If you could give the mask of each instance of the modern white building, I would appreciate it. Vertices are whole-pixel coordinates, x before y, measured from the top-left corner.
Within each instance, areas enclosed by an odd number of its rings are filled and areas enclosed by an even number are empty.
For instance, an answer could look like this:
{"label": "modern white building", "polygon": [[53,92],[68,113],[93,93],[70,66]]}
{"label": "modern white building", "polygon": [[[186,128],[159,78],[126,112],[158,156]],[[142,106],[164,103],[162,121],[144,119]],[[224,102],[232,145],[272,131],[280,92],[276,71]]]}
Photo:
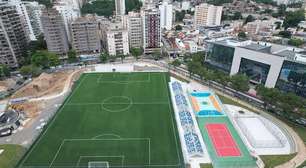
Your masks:
{"label": "modern white building", "polygon": [[27,1],[23,1],[21,2],[25,5],[30,21],[30,23],[32,27],[33,32],[36,38],[38,38],[39,35],[43,33],[42,24],[40,18],[42,14],[42,10],[46,7],[45,6],[38,3],[39,2],[32,1],[34,2]]}
{"label": "modern white building", "polygon": [[65,27],[67,36],[69,41],[71,41],[71,36],[70,27],[69,27],[71,22],[80,17],[81,15],[80,9],[75,1],[72,1],[73,2],[71,5],[71,1],[69,1],[62,0],[54,2],[54,4],[53,8],[57,10],[62,17],[64,22]]}
{"label": "modern white building", "polygon": [[126,11],[125,6],[125,0],[115,0],[115,5],[116,15],[125,15],[125,9]]}
{"label": "modern white building", "polygon": [[139,48],[143,46],[143,32],[142,27],[143,29],[142,23],[142,19],[140,13],[134,12],[129,12],[128,15],[128,26],[129,42],[130,48]]}
{"label": "modern white building", "polygon": [[288,46],[264,42],[258,42],[247,40],[243,41],[231,38],[218,38],[220,39],[208,40],[207,56],[206,54],[205,61],[212,66],[231,75],[240,73],[247,75],[250,79],[250,83],[257,85],[258,84],[262,84],[269,88],[273,88],[276,87],[286,92],[294,92],[299,95],[306,97],[306,87],[304,84],[304,80],[303,76],[306,75],[306,53],[304,49]]}
{"label": "modern white building", "polygon": [[160,16],[160,27],[165,29],[167,30],[171,30],[172,26],[173,16],[173,6],[167,2],[163,2],[160,6],[159,4]]}
{"label": "modern white building", "polygon": [[21,19],[23,27],[25,30],[27,37],[28,41],[36,40],[36,38],[32,27],[28,13],[26,9],[26,7],[21,0],[8,0],[7,2],[11,5],[15,6],[16,8],[16,10]]}
{"label": "modern white building", "polygon": [[195,7],[194,22],[194,27],[197,28],[207,26],[217,26],[221,24],[221,20],[223,7],[221,6],[216,6],[205,3],[201,3],[203,4],[198,5]]}
{"label": "modern white building", "polygon": [[125,29],[123,27],[121,22],[116,22],[118,23],[112,23],[108,26],[107,30],[104,31],[106,39],[101,39],[106,43],[105,48],[107,51],[109,55],[128,55],[129,53],[129,40],[128,31]]}

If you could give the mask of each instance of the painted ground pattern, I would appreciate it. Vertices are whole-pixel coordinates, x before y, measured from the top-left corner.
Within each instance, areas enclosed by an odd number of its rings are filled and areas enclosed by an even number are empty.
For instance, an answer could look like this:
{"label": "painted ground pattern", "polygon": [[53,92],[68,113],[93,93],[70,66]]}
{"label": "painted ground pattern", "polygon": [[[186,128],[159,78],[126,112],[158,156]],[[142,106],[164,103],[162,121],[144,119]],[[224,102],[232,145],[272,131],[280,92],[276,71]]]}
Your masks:
{"label": "painted ground pattern", "polygon": [[87,168],[89,164],[107,164],[111,167],[133,167],[137,168],[148,167],[162,168],[167,167],[179,168],[183,167],[183,161],[171,102],[169,96],[168,86],[169,76],[167,73],[88,73],[81,76],[71,94],[65,101],[61,108],[37,141],[31,148],[19,165],[20,168],[73,168]]}

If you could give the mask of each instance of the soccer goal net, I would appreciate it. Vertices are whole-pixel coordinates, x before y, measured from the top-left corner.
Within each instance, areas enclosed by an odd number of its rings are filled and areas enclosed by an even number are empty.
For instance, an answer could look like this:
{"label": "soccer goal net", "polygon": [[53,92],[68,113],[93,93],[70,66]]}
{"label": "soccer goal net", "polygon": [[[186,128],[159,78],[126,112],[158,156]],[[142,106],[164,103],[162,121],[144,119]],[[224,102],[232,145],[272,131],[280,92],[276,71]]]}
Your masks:
{"label": "soccer goal net", "polygon": [[109,163],[104,161],[103,162],[101,161],[97,162],[99,161],[94,161],[96,162],[88,162],[88,168],[109,168]]}

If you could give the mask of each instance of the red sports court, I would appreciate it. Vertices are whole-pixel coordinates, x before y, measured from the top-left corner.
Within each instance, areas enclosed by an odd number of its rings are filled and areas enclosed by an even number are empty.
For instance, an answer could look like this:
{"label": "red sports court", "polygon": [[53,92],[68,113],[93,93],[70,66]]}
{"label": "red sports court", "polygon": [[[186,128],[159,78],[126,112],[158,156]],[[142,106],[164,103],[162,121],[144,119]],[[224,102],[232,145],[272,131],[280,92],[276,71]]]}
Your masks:
{"label": "red sports court", "polygon": [[241,153],[236,143],[228,129],[226,125],[227,124],[217,124],[213,123],[215,124],[207,124],[205,125],[208,132],[208,134],[213,144],[218,156],[220,157],[237,156],[241,156]]}

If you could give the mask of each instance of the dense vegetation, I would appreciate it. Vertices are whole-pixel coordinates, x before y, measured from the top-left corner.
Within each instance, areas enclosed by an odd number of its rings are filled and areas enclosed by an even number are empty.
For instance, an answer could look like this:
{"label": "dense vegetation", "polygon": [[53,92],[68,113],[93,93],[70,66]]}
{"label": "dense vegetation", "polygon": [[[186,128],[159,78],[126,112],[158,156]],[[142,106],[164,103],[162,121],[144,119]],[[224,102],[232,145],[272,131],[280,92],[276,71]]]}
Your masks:
{"label": "dense vegetation", "polygon": [[[301,117],[306,117],[306,99],[300,97],[293,93],[284,93],[279,90],[275,88],[267,88],[261,85],[256,87],[257,94],[265,103],[265,109],[268,111],[274,112],[281,116],[295,120]],[[187,63],[188,70],[192,76],[192,74],[196,74],[200,76],[202,80],[204,80],[210,83],[210,81],[215,81],[225,86],[228,86],[238,91],[245,92],[249,90],[249,78],[243,74],[239,74],[231,76],[220,71],[215,70],[208,65],[204,63],[204,59],[203,54],[205,53],[197,53],[187,57],[183,60]],[[178,66],[181,64],[176,63],[177,61],[172,63],[173,66]],[[293,80],[297,77],[291,76],[292,80]],[[301,78],[306,82],[306,75],[305,78]],[[300,79],[300,77],[297,78]]]}
{"label": "dense vegetation", "polygon": [[210,4],[217,5],[221,5],[225,3],[231,3],[234,1],[232,0],[208,0],[207,2]]}
{"label": "dense vegetation", "polygon": [[306,117],[306,109],[305,104],[306,106],[306,101],[305,99],[298,96],[293,93],[284,93],[279,90],[275,88],[267,88],[261,85],[257,87],[257,92],[258,94],[265,103],[265,106],[266,110],[274,112],[284,117],[292,119],[298,118],[300,116]]}
{"label": "dense vegetation", "polygon": [[[93,14],[95,13],[100,16],[105,16],[107,17],[113,15],[113,13],[115,9],[115,1],[113,0],[95,0],[97,1],[93,1],[90,3],[86,3],[81,9],[81,13],[84,14]],[[132,11],[134,10],[138,10],[141,8],[142,4],[139,0],[127,0],[125,1],[126,7],[126,12]]]}
{"label": "dense vegetation", "polygon": [[98,1],[94,1],[91,3],[87,3],[81,8],[81,12],[83,15],[86,14],[95,14],[95,13],[100,16],[108,16],[106,17],[113,15],[113,13],[115,9],[115,2],[112,0],[96,0]]}
{"label": "dense vegetation", "polygon": [[286,13],[285,16],[284,22],[283,25],[285,28],[285,29],[291,27],[296,27],[299,23],[301,21],[305,20],[305,17],[304,10],[299,10],[297,11],[291,11]]}

